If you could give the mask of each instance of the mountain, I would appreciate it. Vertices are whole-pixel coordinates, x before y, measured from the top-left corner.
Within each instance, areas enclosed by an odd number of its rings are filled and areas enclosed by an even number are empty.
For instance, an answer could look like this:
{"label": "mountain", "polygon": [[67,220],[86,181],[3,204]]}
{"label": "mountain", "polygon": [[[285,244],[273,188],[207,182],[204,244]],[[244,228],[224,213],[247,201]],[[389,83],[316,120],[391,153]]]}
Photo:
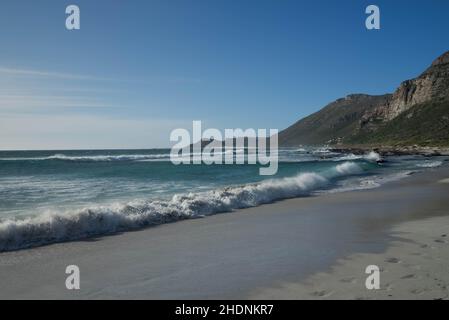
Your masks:
{"label": "mountain", "polygon": [[340,142],[347,137],[351,136],[359,127],[361,118],[369,111],[373,111],[376,107],[387,103],[392,95],[375,96],[360,94],[354,94],[334,101],[319,111],[297,122],[279,133],[279,145],[284,146],[313,145],[332,144]]}
{"label": "mountain", "polygon": [[406,146],[410,145],[429,146],[449,146],[449,51],[436,59],[429,68],[416,78],[404,81],[394,93],[380,96],[361,94],[350,95],[331,103],[319,111],[299,121],[279,133],[279,142],[280,146],[320,145],[327,144],[337,146],[367,145],[372,146]]}

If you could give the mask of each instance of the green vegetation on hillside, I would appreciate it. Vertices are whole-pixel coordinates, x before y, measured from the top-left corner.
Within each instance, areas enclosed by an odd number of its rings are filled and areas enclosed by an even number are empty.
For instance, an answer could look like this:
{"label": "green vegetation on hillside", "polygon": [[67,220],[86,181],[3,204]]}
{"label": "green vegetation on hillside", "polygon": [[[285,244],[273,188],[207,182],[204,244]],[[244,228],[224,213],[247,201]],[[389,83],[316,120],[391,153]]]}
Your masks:
{"label": "green vegetation on hillside", "polygon": [[427,146],[449,146],[449,100],[434,101],[423,104],[416,105],[401,114],[392,120],[382,125],[374,132],[362,131],[355,135],[348,137],[344,140],[345,144],[378,144],[396,146],[408,146],[412,145]]}
{"label": "green vegetation on hillside", "polygon": [[321,110],[299,121],[279,134],[279,143],[283,146],[314,145],[327,144],[339,141],[339,139],[346,137],[352,134],[357,130],[361,116],[367,111],[384,102],[388,99],[390,95],[374,96],[359,94],[354,94],[331,103]]}
{"label": "green vegetation on hillside", "polygon": [[449,147],[449,50],[437,58],[425,72],[413,79],[403,81],[393,94],[388,94],[381,96],[374,96],[363,94],[349,95],[345,98],[339,99],[317,112],[299,121],[279,133],[279,142],[280,146],[319,145],[325,144],[352,147],[394,146],[403,147],[415,146],[428,147]]}

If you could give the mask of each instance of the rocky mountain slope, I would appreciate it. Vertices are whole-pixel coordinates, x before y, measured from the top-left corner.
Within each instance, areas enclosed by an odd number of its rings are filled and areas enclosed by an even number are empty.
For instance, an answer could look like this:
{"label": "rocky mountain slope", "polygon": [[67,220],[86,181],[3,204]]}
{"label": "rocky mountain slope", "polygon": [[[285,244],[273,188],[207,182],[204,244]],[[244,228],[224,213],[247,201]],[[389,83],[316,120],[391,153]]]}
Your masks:
{"label": "rocky mountain slope", "polygon": [[347,96],[332,103],[315,113],[297,122],[279,133],[279,142],[281,146],[315,145],[319,144],[342,145],[412,145],[416,144],[424,146],[449,146],[449,51],[435,60],[428,69],[415,79],[404,81],[394,93],[381,96],[373,96],[361,94]]}

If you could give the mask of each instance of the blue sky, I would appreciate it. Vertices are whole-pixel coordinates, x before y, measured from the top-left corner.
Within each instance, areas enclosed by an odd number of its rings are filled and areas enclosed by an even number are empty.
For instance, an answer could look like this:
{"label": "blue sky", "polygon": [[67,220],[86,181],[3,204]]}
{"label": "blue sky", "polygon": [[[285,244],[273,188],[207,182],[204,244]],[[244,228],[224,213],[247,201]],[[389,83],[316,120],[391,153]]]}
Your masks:
{"label": "blue sky", "polygon": [[[191,120],[202,120],[207,127],[226,128],[284,128],[338,98],[351,93],[380,94],[393,91],[401,81],[418,75],[438,56],[449,49],[449,2],[445,0],[346,1],[252,0],[141,0],[118,1],[90,0],[43,0],[37,1],[3,0],[0,5],[0,149],[137,148],[169,146],[169,132],[176,127],[191,127]],[[70,4],[79,5],[81,12],[81,30],[69,31],[65,28],[65,7]],[[370,4],[379,5],[381,12],[381,30],[368,31],[365,27],[365,8]]]}

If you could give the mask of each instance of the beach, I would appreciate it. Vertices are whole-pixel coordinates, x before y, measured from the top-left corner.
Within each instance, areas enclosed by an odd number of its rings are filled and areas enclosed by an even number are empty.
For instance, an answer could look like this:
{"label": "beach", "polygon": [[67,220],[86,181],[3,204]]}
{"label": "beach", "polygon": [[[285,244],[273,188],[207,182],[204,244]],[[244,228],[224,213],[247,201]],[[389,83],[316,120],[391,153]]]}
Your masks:
{"label": "beach", "polygon": [[[9,252],[0,253],[0,299],[263,299],[442,299],[447,298],[449,275],[446,271],[449,258],[448,230],[449,222],[449,169],[441,167],[412,175],[404,179],[386,184],[375,189],[333,193],[285,200],[260,206],[202,218],[170,223],[130,232]],[[366,290],[365,285],[365,267],[373,264],[380,267],[380,290]],[[65,285],[67,265],[76,265],[80,268],[81,290],[67,290]]]}
{"label": "beach", "polygon": [[[398,239],[392,242],[386,251],[381,253],[358,253],[338,260],[337,264],[329,271],[316,274],[299,283],[284,283],[272,288],[265,288],[250,297],[254,299],[345,299],[351,300],[380,299],[402,299],[413,300],[417,299],[446,300],[449,296],[448,284],[449,284],[448,270],[449,248],[447,239],[449,218],[445,217],[440,217],[404,223],[392,229]],[[373,264],[378,265],[380,269],[380,290],[366,290],[365,283],[368,274],[362,273],[366,267]]]}

